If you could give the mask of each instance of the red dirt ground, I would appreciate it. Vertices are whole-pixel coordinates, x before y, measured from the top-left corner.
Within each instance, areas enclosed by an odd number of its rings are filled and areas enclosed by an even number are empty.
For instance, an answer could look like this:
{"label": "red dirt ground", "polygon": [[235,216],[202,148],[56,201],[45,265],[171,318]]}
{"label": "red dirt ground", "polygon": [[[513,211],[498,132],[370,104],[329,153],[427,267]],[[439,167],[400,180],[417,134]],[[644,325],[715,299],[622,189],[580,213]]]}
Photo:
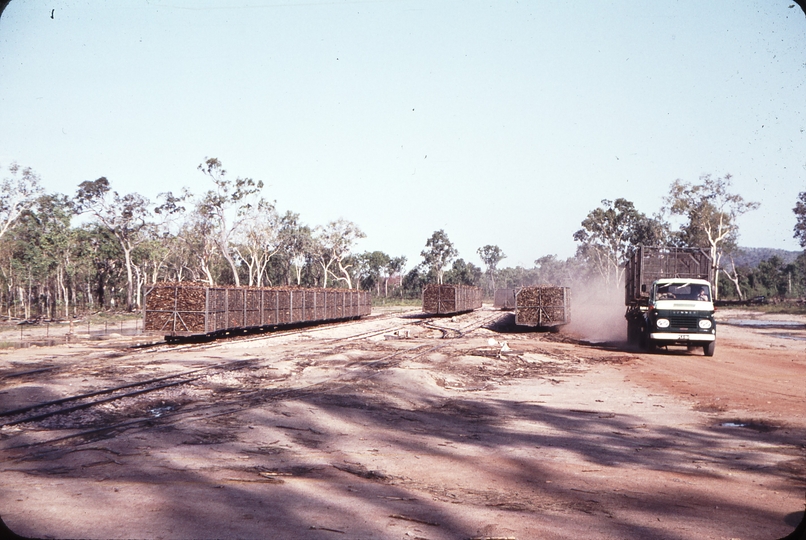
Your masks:
{"label": "red dirt ground", "polygon": [[[559,333],[522,332],[512,326],[512,315],[486,309],[452,318],[424,318],[415,313],[390,313],[357,322],[199,345],[128,350],[132,338],[85,339],[55,346],[4,350],[0,355],[0,411],[200,368],[192,381],[62,414],[0,427],[0,516],[18,535],[43,538],[91,538],[496,539],[778,539],[792,531],[802,515],[806,482],[806,326],[756,328],[726,324],[728,319],[785,320],[803,323],[805,319],[726,311],[720,312],[719,341],[714,358],[680,349],[646,355],[616,342],[592,344],[570,329]],[[23,414],[0,417],[0,424],[26,418]]]}

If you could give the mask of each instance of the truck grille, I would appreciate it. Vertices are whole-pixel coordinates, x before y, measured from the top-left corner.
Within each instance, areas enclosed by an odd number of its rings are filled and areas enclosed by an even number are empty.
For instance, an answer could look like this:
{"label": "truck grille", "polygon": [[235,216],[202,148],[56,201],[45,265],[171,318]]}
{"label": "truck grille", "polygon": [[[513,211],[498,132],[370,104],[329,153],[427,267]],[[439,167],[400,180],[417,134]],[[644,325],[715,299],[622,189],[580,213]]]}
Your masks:
{"label": "truck grille", "polygon": [[698,329],[698,318],[690,316],[676,316],[669,316],[670,326],[673,328],[677,328]]}

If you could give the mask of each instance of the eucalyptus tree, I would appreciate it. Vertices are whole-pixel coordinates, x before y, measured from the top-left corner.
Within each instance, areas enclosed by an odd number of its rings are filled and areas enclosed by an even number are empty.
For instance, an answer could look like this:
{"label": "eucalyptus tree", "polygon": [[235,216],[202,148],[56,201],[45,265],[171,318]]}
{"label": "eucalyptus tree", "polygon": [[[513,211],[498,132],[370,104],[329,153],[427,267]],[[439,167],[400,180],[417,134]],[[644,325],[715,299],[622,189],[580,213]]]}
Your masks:
{"label": "eucalyptus tree", "polygon": [[269,261],[281,248],[279,233],[279,226],[280,218],[273,203],[267,201],[261,198],[255,205],[245,210],[244,215],[246,219],[241,229],[237,232],[234,250],[240,259],[247,266],[249,286],[262,286]]}
{"label": "eucalyptus tree", "polygon": [[477,249],[477,252],[487,268],[486,272],[490,285],[491,292],[495,292],[495,274],[497,269],[497,265],[505,258],[507,257],[501,249],[501,248],[496,245],[486,245]]}
{"label": "eucalyptus tree", "polygon": [[135,267],[138,274],[138,287],[148,284],[155,284],[161,279],[169,281],[181,281],[183,272],[187,267],[188,254],[185,241],[178,235],[187,217],[185,203],[193,196],[185,187],[179,195],[175,195],[171,192],[165,192],[158,195],[159,202],[154,209],[155,220],[144,229],[146,239],[137,254],[139,263]]}
{"label": "eucalyptus tree", "polygon": [[666,224],[658,217],[650,218],[636,209],[633,203],[623,198],[619,198],[614,201],[608,200],[601,200],[602,206],[590,211],[581,223],[582,228],[575,232],[572,238],[579,243],[577,250],[577,256],[584,260],[604,281],[608,285],[616,287],[621,283],[625,263],[630,252],[638,245],[662,245],[668,236]]}
{"label": "eucalyptus tree", "polygon": [[406,273],[402,278],[401,283],[402,290],[401,294],[405,294],[409,298],[415,298],[421,295],[423,289],[428,282],[428,274],[422,265],[417,265]]}
{"label": "eucalyptus tree", "polygon": [[293,276],[297,286],[301,285],[303,270],[314,254],[314,246],[313,231],[309,226],[302,224],[298,213],[288,211],[279,219],[278,238],[279,248],[286,265],[286,281],[287,285],[292,285],[292,274],[291,267],[294,268]]}
{"label": "eucalyptus tree", "polygon": [[445,272],[445,281],[448,283],[475,286],[479,286],[483,274],[482,269],[469,262],[464,261],[464,259],[460,258],[453,262],[451,269]]}
{"label": "eucalyptus tree", "polygon": [[0,182],[0,277],[3,281],[9,317],[11,314],[15,295],[21,302],[26,301],[24,294],[24,288],[20,290],[21,274],[26,268],[16,263],[15,258],[20,254],[17,242],[9,239],[9,235],[22,217],[33,207],[37,198],[42,192],[39,176],[29,167],[21,167],[16,163],[12,163],[7,168],[3,178]]}
{"label": "eucalyptus tree", "polygon": [[249,217],[249,212],[253,205],[252,199],[263,189],[263,181],[238,177],[234,180],[227,179],[227,172],[220,161],[216,158],[208,158],[198,166],[199,170],[213,181],[215,188],[207,191],[200,199],[197,204],[196,209],[200,216],[211,223],[215,232],[215,241],[220,254],[230,266],[236,287],[240,285],[239,270],[236,263],[236,258],[231,242],[234,234]]}
{"label": "eucalyptus tree", "polygon": [[566,261],[562,261],[552,254],[541,257],[534,261],[535,264],[537,284],[544,285],[565,285],[571,282],[570,277],[566,270],[568,265]]}
{"label": "eucalyptus tree", "polygon": [[132,258],[133,250],[146,239],[141,233],[146,226],[150,217],[149,200],[138,193],[121,195],[111,189],[109,181],[105,176],[93,181],[85,181],[80,184],[74,199],[75,206],[79,213],[87,213],[93,216],[98,224],[106,230],[117,240],[123,255],[127,280],[126,309],[130,311],[134,308],[134,270]]}
{"label": "eucalyptus tree", "polygon": [[425,265],[436,274],[437,283],[443,284],[444,268],[457,257],[458,251],[448,237],[443,229],[434,232],[430,238],[426,241],[426,247],[421,253]]}
{"label": "eucalyptus tree", "polygon": [[799,193],[797,202],[793,210],[796,217],[796,223],[794,227],[794,237],[798,240],[801,247],[806,249],[806,191]]}
{"label": "eucalyptus tree", "polygon": [[[730,192],[732,176],[728,174],[720,178],[708,174],[700,177],[700,184],[694,184],[675,179],[670,188],[670,192],[665,201],[671,214],[684,217],[685,221],[680,227],[678,234],[684,245],[707,248],[710,252],[714,277],[719,274],[722,255],[736,246],[739,228],[737,220],[742,215],[759,207],[759,203],[747,201],[740,195]],[[718,299],[718,280],[715,280],[714,297]]]}
{"label": "eucalyptus tree", "polygon": [[14,315],[29,319],[33,317],[37,299],[41,297],[44,292],[39,286],[47,279],[48,258],[41,246],[41,239],[40,228],[30,212],[26,212],[4,236],[4,259],[2,267],[4,280],[9,288],[8,303],[14,310]]}
{"label": "eucalyptus tree", "polygon": [[56,248],[61,244],[58,237],[59,214],[39,210],[46,202],[47,196],[41,195],[32,206],[24,211],[6,231],[0,239],[0,282],[3,286],[4,295],[0,295],[0,306],[5,303],[10,317],[13,310],[22,309],[24,317],[29,318],[37,306],[37,299],[45,299],[45,311],[52,316],[54,304],[60,301],[61,291],[56,289],[53,283],[59,258]]}
{"label": "eucalyptus tree", "polygon": [[[349,289],[352,289],[352,281],[349,269],[353,266],[347,261],[353,248],[358,240],[366,237],[365,233],[353,222],[343,219],[329,222],[325,227],[318,227],[315,237],[317,259],[323,271],[322,287],[327,287],[329,274],[337,281],[343,281]],[[338,268],[339,274],[333,271],[333,264]]]}
{"label": "eucalyptus tree", "polygon": [[34,207],[30,212],[31,218],[37,228],[40,241],[39,247],[48,259],[48,278],[55,279],[53,295],[56,299],[56,304],[62,308],[64,317],[70,317],[71,299],[71,289],[75,284],[73,279],[75,272],[74,256],[77,245],[77,237],[75,229],[70,225],[75,212],[72,202],[68,196],[61,194],[47,194],[39,197]]}
{"label": "eucalyptus tree", "polygon": [[177,253],[184,253],[187,257],[174,257],[174,271],[179,281],[185,268],[192,274],[194,281],[206,281],[208,285],[213,286],[217,284],[215,269],[215,259],[218,253],[218,245],[215,239],[215,224],[207,212],[202,211],[196,206],[188,215],[185,221],[181,226],[178,235],[182,240],[182,249]]}
{"label": "eucalyptus tree", "polygon": [[390,279],[396,275],[401,276],[401,295],[402,293],[402,275],[404,271],[407,260],[406,256],[401,256],[397,257],[391,257],[384,269],[385,279],[384,278],[385,297],[388,297],[389,293],[388,286]]}
{"label": "eucalyptus tree", "polygon": [[35,204],[37,198],[43,191],[40,185],[40,177],[29,167],[21,167],[17,163],[13,163],[7,167],[9,175],[5,176],[0,183],[0,240],[23,214]]}
{"label": "eucalyptus tree", "polygon": [[85,307],[92,309],[103,309],[109,307],[116,307],[120,301],[118,293],[121,283],[126,289],[125,276],[125,265],[120,263],[124,258],[120,242],[110,230],[97,222],[84,223],[76,232],[77,236],[77,255],[80,259],[82,272],[80,278],[85,288]]}
{"label": "eucalyptus tree", "polygon": [[380,286],[382,277],[384,270],[391,261],[391,257],[382,251],[375,251],[371,252],[365,252],[354,257],[356,266],[358,267],[355,273],[356,279],[356,288],[359,288],[362,283],[367,287],[376,289],[376,295],[380,297]]}

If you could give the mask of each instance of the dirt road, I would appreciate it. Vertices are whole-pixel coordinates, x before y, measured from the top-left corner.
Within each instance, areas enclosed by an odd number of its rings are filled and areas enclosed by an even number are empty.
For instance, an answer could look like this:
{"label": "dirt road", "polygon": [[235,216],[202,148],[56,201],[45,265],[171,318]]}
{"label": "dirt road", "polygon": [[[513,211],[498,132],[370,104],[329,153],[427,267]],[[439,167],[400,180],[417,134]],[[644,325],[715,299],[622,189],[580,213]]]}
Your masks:
{"label": "dirt road", "polygon": [[[806,322],[739,312],[720,312],[721,324],[715,357],[681,349],[649,355],[612,343],[592,344],[573,334],[523,332],[513,327],[512,315],[486,309],[452,318],[425,318],[413,312],[385,314],[361,321],[205,344],[130,349],[130,337],[3,351],[0,358],[0,452],[0,515],[16,533],[30,537],[95,538],[493,539],[777,539],[792,531],[802,513],[806,483]],[[40,408],[34,405],[86,395]],[[746,326],[753,320],[767,321],[765,327]]]}

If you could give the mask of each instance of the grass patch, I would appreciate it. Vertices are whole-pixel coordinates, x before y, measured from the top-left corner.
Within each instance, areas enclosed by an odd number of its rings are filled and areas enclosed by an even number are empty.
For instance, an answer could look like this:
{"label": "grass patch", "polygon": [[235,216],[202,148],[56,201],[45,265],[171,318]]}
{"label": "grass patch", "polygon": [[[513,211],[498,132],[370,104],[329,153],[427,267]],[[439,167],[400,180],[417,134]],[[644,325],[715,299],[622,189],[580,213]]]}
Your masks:
{"label": "grass patch", "polygon": [[372,307],[422,307],[422,301],[420,298],[416,299],[396,298],[372,297]]}
{"label": "grass patch", "polygon": [[110,323],[114,322],[127,321],[138,319],[142,319],[143,315],[141,309],[133,312],[101,312],[95,313],[89,316],[91,322],[106,322]]}
{"label": "grass patch", "polygon": [[777,314],[791,314],[806,315],[806,305],[802,304],[788,303],[774,303],[769,304],[764,304],[752,307],[764,313]]}
{"label": "grass patch", "polygon": [[767,314],[783,314],[806,315],[806,304],[802,304],[786,302],[782,302],[780,303],[758,304],[747,306],[721,306],[717,309],[721,311],[729,311],[733,310],[742,311],[747,311],[749,310]]}

